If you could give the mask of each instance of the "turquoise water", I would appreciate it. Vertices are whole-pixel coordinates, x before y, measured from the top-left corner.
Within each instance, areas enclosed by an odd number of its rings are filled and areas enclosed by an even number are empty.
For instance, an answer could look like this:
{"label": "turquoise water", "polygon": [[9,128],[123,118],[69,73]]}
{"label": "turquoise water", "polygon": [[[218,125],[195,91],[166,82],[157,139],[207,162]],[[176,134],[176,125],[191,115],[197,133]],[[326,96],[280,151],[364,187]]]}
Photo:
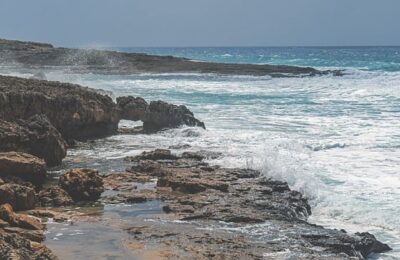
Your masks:
{"label": "turquoise water", "polygon": [[292,188],[299,190],[309,198],[312,205],[313,214],[310,221],[329,227],[344,228],[350,232],[369,231],[395,249],[378,257],[384,259],[400,259],[400,47],[351,48],[129,48],[125,50],[163,55],[174,55],[199,60],[302,65],[320,68],[337,68],[345,70],[346,75],[342,77],[328,76],[296,78],[280,78],[237,76],[223,76],[207,74],[146,74],[122,76],[74,75],[53,72],[46,74],[49,79],[73,82],[96,88],[112,91],[115,96],[126,95],[142,96],[148,100],[163,100],[174,103],[187,105],[207,125],[207,130],[184,127],[149,136],[115,136],[99,142],[87,149],[72,151],[73,155],[94,159],[117,159],[129,155],[134,155],[144,150],[173,147],[174,151],[181,152],[187,149],[196,150],[204,149],[223,153],[222,157],[210,162],[231,167],[249,167],[261,170],[265,175],[288,181]]}
{"label": "turquoise water", "polygon": [[136,52],[160,55],[170,55],[187,58],[195,60],[204,60],[216,62],[233,63],[275,64],[294,65],[316,67],[353,68],[367,70],[400,71],[400,47],[395,47],[261,47],[237,48],[231,47],[209,48],[116,48],[116,50],[131,52]]}

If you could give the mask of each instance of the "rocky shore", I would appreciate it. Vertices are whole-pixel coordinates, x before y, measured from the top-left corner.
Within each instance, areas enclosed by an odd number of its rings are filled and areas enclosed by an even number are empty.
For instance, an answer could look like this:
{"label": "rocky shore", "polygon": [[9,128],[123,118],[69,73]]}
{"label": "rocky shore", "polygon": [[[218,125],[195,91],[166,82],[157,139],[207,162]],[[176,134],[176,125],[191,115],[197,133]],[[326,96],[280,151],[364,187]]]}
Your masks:
{"label": "rocky shore", "polygon": [[[323,75],[329,74],[342,75],[342,71],[321,71],[308,67],[302,67],[279,65],[226,64],[192,61],[184,58],[180,58],[169,56],[160,56],[132,53],[87,49],[54,48],[51,44],[29,42],[15,41],[0,39],[0,65],[14,71],[19,70],[27,70],[38,69],[39,71],[46,70],[63,70],[64,72],[124,75],[142,73],[212,73],[226,75],[242,75],[284,77]],[[38,73],[38,77],[43,78],[42,74]]]}
{"label": "rocky shore", "polygon": [[[145,152],[137,156],[125,158],[126,172],[100,172],[95,169],[70,168],[64,169],[53,178],[48,175],[48,167],[60,165],[69,148],[79,142],[118,134],[118,122],[123,119],[143,122],[143,126],[135,129],[124,129],[125,133],[155,134],[159,131],[184,125],[205,128],[205,124],[196,118],[188,108],[159,101],[148,102],[139,97],[119,97],[117,101],[92,89],[76,85],[42,80],[0,76],[0,255],[2,259],[57,259],[57,255],[44,245],[47,227],[51,223],[90,223],[94,225],[107,226],[119,235],[117,239],[123,247],[133,258],[190,259],[278,259],[294,257],[298,259],[363,259],[372,254],[390,250],[389,246],[378,241],[372,234],[366,233],[349,234],[343,230],[328,229],[306,222],[312,211],[307,199],[301,193],[291,190],[287,183],[270,179],[251,169],[234,169],[208,164],[207,160],[221,155],[206,151],[188,151],[181,154],[174,154],[170,151],[161,149]],[[146,218],[122,215],[120,220],[78,211],[80,207],[91,208],[112,205],[141,205],[145,208],[155,202],[158,211],[148,213]],[[24,46],[12,45],[25,51],[28,45],[45,50],[54,48],[49,45],[20,43]],[[266,232],[259,234],[250,231],[257,225],[262,225]]]}

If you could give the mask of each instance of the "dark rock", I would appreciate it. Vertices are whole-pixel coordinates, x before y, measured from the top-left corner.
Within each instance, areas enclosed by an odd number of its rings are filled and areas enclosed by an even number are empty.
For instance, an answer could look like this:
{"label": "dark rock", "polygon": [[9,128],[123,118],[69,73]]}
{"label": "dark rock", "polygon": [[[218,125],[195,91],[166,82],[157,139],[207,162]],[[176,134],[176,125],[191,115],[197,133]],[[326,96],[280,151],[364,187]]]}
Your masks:
{"label": "dark rock", "polygon": [[0,175],[4,177],[10,176],[17,177],[30,182],[38,186],[42,185],[46,178],[46,167],[44,161],[34,156],[28,154],[16,152],[6,152],[4,153],[0,153]]}
{"label": "dark rock", "polygon": [[[206,255],[220,255],[222,259],[228,257],[248,259],[284,259],[288,258],[313,259],[344,259],[365,258],[371,253],[377,253],[391,250],[388,246],[376,240],[374,236],[367,233],[351,235],[339,230],[327,229],[306,222],[311,212],[311,208],[307,200],[301,193],[291,190],[286,182],[277,181],[261,176],[259,171],[248,169],[234,169],[215,167],[199,161],[200,157],[188,152],[184,155],[164,160],[157,156],[148,156],[145,161],[140,155],[131,159],[135,164],[126,175],[117,180],[113,177],[113,187],[121,187],[118,183],[145,177],[158,179],[154,193],[163,203],[162,208],[166,215],[167,220],[176,219],[185,221],[185,227],[174,226],[169,223],[136,230],[131,234],[142,242],[150,244],[168,240],[167,247],[170,251],[186,252],[189,247],[191,254],[198,244],[202,246],[196,254],[200,258]],[[250,232],[237,233],[216,228],[210,232],[202,233],[200,226],[207,228],[214,225],[218,227],[221,222],[229,223],[229,227],[247,230],[255,229],[256,233]],[[111,198],[116,202],[126,202],[136,191],[119,189],[121,193]],[[144,196],[134,196],[132,202],[146,201]],[[249,224],[262,224],[266,231],[259,232],[258,227]],[[239,234],[243,235],[243,243],[236,241]],[[186,259],[180,253],[177,259]],[[155,151],[145,153],[145,155],[153,155]],[[224,250],[230,245],[235,245],[228,250]],[[165,151],[161,154],[173,155]],[[174,232],[164,236],[164,232]]]}
{"label": "dark rock", "polygon": [[147,112],[141,120],[143,123],[143,127],[145,132],[156,132],[163,129],[168,128],[174,128],[178,127],[182,125],[192,126],[196,126],[201,127],[205,129],[205,124],[194,117],[193,113],[184,105],[178,106],[161,101],[152,101],[149,106]]}
{"label": "dark rock", "polygon": [[4,204],[0,206],[0,219],[1,219],[8,222],[11,226],[19,227],[24,229],[35,230],[43,230],[44,226],[40,221],[33,217],[26,214],[18,214],[14,212],[12,206],[9,204]]}
{"label": "dark rock", "polygon": [[365,233],[356,233],[355,235],[361,238],[361,239],[357,241],[356,246],[355,245],[356,250],[360,251],[363,257],[366,258],[372,253],[379,253],[386,252],[392,250],[388,245],[381,242],[376,239],[375,236],[369,233],[363,232]]}
{"label": "dark rock", "polygon": [[139,97],[127,96],[123,96],[125,97],[118,97],[116,100],[119,107],[121,111],[121,118],[129,120],[136,121],[142,120],[142,119],[148,108],[148,104],[143,98]]}
{"label": "dark rock", "polygon": [[153,101],[148,104],[143,98],[128,96],[126,97],[121,97],[117,98],[117,103],[121,111],[121,118],[123,119],[137,121],[141,120],[143,123],[143,131],[147,133],[157,132],[158,131],[169,128],[175,128],[181,126],[181,125],[205,127],[204,123],[195,118],[192,112],[184,106],[178,106],[161,101]]}
{"label": "dark rock", "polygon": [[89,169],[74,169],[67,172],[62,175],[59,180],[59,185],[65,190],[66,190],[75,202],[82,201],[94,201],[98,199],[104,190],[103,181],[97,170]]}
{"label": "dark rock", "polygon": [[36,195],[34,189],[16,184],[5,184],[0,186],[0,204],[9,203],[16,211],[22,210],[26,210],[34,208],[37,202]]}
{"label": "dark rock", "polygon": [[55,207],[68,206],[73,204],[74,202],[69,194],[64,190],[59,187],[55,186],[47,188],[41,191],[40,191],[38,195],[41,206],[45,206],[46,207],[51,206]]}
{"label": "dark rock", "polygon": [[[50,260],[54,260],[58,258],[47,248],[43,246],[35,247],[31,241],[21,236],[19,230],[15,228],[6,228],[5,231],[15,234],[8,234],[0,231],[0,253],[1,259],[15,259],[34,260],[43,259]],[[42,239],[40,239],[40,236],[32,236],[33,232],[29,231],[24,233],[30,234],[32,240],[44,240],[44,236],[42,233]]]}
{"label": "dark rock", "polygon": [[132,158],[130,158],[128,159],[132,161],[147,160],[151,160],[155,161],[160,160],[175,160],[179,158],[177,156],[172,154],[170,150],[162,149],[155,149],[157,150],[146,152],[144,152],[139,155]]}
{"label": "dark rock", "polygon": [[65,83],[47,81],[12,77],[0,76],[0,118],[7,121],[14,121],[17,119],[27,119],[37,114],[45,114],[51,123],[62,135],[67,140],[71,139],[82,140],[116,134],[119,120],[119,110],[110,97],[99,94],[92,90],[76,85]]}
{"label": "dark rock", "polygon": [[246,75],[280,77],[308,76],[329,74],[338,75],[343,75],[343,71],[321,71],[311,68],[281,65],[229,64],[225,63],[199,62],[193,61],[189,59],[167,56],[161,56],[133,53],[127,53],[103,50],[81,49],[55,48],[49,44],[24,42],[5,40],[0,40],[0,63],[9,67],[15,66],[14,69],[37,69],[42,70],[44,66],[48,71],[49,69],[73,71],[75,73],[85,73],[130,75],[140,73],[213,73],[227,75]]}

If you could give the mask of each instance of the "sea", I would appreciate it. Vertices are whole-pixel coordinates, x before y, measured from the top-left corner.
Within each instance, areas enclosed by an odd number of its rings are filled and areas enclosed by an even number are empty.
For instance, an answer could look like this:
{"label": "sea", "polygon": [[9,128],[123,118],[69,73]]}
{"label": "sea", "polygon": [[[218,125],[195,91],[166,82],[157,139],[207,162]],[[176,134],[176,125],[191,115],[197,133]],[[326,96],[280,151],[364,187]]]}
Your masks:
{"label": "sea", "polygon": [[[375,259],[400,259],[400,47],[240,47],[200,48],[112,48],[119,51],[183,57],[200,62],[205,61],[229,63],[280,64],[312,67],[318,69],[338,69],[344,72],[343,76],[326,75],[309,77],[283,78],[186,73],[160,74],[144,74],[120,76],[107,75],[47,73],[47,79],[72,82],[112,92],[114,97],[125,95],[141,96],[148,100],[162,100],[176,104],[183,104],[193,111],[196,117],[205,122],[207,129],[185,127],[169,130],[153,135],[118,135],[93,144],[90,148],[71,150],[68,156],[83,156],[95,159],[113,160],[156,148],[168,148],[178,153],[188,150],[204,150],[222,153],[220,157],[209,162],[230,167],[245,167],[260,170],[264,175],[288,182],[291,188],[301,191],[309,200],[312,207],[312,215],[308,221],[330,228],[345,229],[350,232],[369,232],[392,247],[394,251],[371,257]],[[136,123],[125,121],[120,124],[131,126]],[[256,230],[249,228],[249,232],[260,232],[261,226]]]}

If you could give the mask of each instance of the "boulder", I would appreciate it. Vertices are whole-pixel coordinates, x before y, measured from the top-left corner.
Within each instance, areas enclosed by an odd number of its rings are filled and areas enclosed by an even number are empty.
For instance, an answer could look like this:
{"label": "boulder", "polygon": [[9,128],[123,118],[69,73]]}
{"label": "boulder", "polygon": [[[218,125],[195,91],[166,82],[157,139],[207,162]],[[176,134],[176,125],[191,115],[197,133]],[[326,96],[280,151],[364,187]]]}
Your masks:
{"label": "boulder", "polygon": [[6,177],[9,176],[18,177],[22,179],[30,182],[38,186],[42,185],[44,183],[46,176],[46,166],[44,161],[32,155],[24,153],[16,152],[5,152],[0,154],[0,176]]}
{"label": "boulder", "polygon": [[40,191],[38,196],[41,206],[47,207],[48,206],[58,207],[72,205],[73,201],[70,195],[64,190],[59,187],[55,186],[54,187],[50,187],[44,190]]}
{"label": "boulder", "polygon": [[14,212],[12,206],[9,204],[4,204],[0,206],[0,219],[1,219],[9,223],[11,226],[18,227],[25,229],[34,230],[42,230],[44,229],[44,225],[37,219],[33,217],[26,214],[18,214]]}
{"label": "boulder", "polygon": [[8,233],[0,232],[0,253],[1,259],[32,260],[45,259],[50,260],[54,260],[58,258],[47,248],[42,245],[40,248],[32,246],[33,244],[31,240],[20,236],[24,233],[31,236],[29,237],[37,240],[44,239],[44,235],[33,236],[34,231],[24,232],[15,228],[5,228]]}
{"label": "boulder", "polygon": [[85,140],[115,134],[117,131],[119,119],[119,112],[116,105],[110,97],[96,93],[94,90],[77,85],[72,84],[48,81],[4,76],[0,76],[0,118],[7,121],[14,121],[17,119],[27,119],[37,114],[45,114],[53,126],[61,133],[65,140],[73,139],[80,140]]}
{"label": "boulder", "polygon": [[98,199],[104,190],[103,181],[97,170],[89,169],[74,169],[65,173],[60,177],[59,181],[59,185],[65,190],[66,190],[75,202],[82,201],[94,201]]}
{"label": "boulder", "polygon": [[148,104],[143,98],[128,96],[126,97],[121,97],[117,98],[117,103],[121,112],[121,118],[123,119],[137,121],[141,120],[143,123],[143,131],[147,133],[157,132],[158,131],[169,128],[176,128],[182,125],[195,126],[205,128],[205,124],[194,117],[193,113],[185,106],[179,106],[161,101],[153,101]]}
{"label": "boulder", "polygon": [[15,184],[5,184],[0,186],[0,204],[9,203],[16,211],[22,210],[26,210],[33,209],[35,206],[37,201],[35,192],[32,188]]}
{"label": "boulder", "polygon": [[62,159],[66,156],[66,150],[67,146],[60,133],[53,127],[45,115],[35,115],[25,120],[20,119],[15,122],[4,121],[0,119],[0,152],[15,151],[29,153],[45,160],[46,164],[49,166],[55,166],[61,164]]}

